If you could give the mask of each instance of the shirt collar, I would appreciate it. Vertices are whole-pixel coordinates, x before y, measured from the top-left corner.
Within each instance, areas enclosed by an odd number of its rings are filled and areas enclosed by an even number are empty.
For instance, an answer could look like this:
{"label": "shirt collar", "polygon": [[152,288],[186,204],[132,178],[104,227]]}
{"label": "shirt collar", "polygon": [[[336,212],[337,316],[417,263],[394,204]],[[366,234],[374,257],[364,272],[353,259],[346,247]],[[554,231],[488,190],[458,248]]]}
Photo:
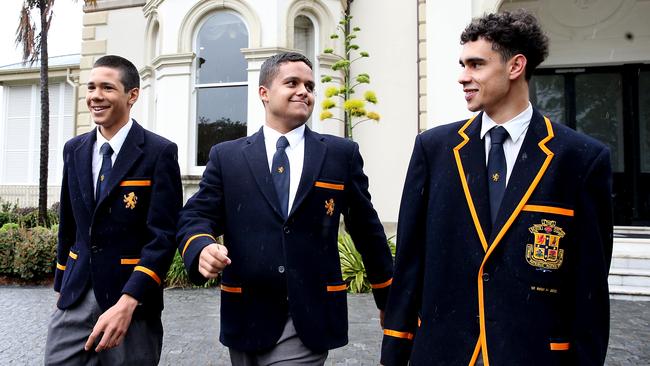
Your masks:
{"label": "shirt collar", "polygon": [[482,140],[490,129],[495,126],[499,125],[505,128],[512,141],[515,143],[522,137],[527,129],[532,117],[533,111],[530,101],[526,109],[512,119],[502,124],[498,124],[491,119],[486,113],[483,113],[482,120],[481,134],[480,135]]}
{"label": "shirt collar", "polygon": [[277,139],[281,136],[285,136],[289,143],[290,148],[294,147],[304,138],[305,126],[304,124],[290,131],[284,135],[265,124],[263,127],[263,130],[265,141],[273,142],[271,146],[275,146]]}
{"label": "shirt collar", "polygon": [[100,133],[99,128],[96,129],[96,134],[97,138],[95,150],[99,151],[99,148],[107,141],[115,153],[113,154],[118,154],[133,124],[133,121],[130,117],[128,121],[109,141]]}

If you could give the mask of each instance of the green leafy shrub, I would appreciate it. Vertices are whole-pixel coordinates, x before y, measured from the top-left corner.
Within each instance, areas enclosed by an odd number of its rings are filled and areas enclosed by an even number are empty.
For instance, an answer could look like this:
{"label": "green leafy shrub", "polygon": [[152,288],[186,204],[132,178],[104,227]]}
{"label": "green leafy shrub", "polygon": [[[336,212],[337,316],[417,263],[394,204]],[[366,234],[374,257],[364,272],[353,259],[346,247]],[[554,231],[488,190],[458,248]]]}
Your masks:
{"label": "green leafy shrub", "polygon": [[[348,284],[348,292],[353,293],[365,293],[370,292],[371,288],[362,259],[361,255],[357,250],[349,234],[345,232],[341,232],[338,237],[338,245],[341,265],[342,277],[344,281]],[[395,236],[391,236],[388,240],[388,245],[392,255],[394,258],[396,246],[392,240]]]}
{"label": "green leafy shrub", "polygon": [[343,232],[338,235],[338,245],[341,264],[341,268],[343,280],[348,284],[348,292],[353,293],[365,293],[370,291],[370,286],[362,259],[361,254],[357,251],[351,238],[348,233]]}
{"label": "green leafy shrub", "polygon": [[12,275],[14,271],[13,267],[15,244],[22,239],[19,229],[17,224],[8,223],[3,225],[0,229],[0,275]]}
{"label": "green leafy shrub", "polygon": [[7,223],[12,223],[16,222],[17,218],[17,216],[11,212],[0,212],[0,226],[1,226]]}
{"label": "green leafy shrub", "polygon": [[[38,217],[38,210],[35,208],[26,208],[32,210],[23,214],[18,217],[18,222],[21,227],[28,228],[33,228],[39,226]],[[58,224],[58,213],[52,210],[48,210],[47,214],[48,220],[49,225]]]}
{"label": "green leafy shrub", "polygon": [[14,250],[13,268],[14,274],[22,279],[29,280],[42,278],[52,274],[53,272],[56,255],[56,249],[57,237],[56,233],[49,229],[41,227],[35,227],[30,229],[20,229],[21,236],[20,240],[16,242]]}

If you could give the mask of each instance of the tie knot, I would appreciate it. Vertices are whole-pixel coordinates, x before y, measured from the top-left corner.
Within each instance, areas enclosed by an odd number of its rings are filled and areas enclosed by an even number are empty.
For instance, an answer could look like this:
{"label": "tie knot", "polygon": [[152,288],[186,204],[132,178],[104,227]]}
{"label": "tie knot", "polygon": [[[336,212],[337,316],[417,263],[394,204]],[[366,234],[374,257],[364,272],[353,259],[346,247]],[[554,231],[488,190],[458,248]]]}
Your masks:
{"label": "tie knot", "polygon": [[108,142],[105,142],[100,148],[100,154],[103,156],[109,155],[109,156],[113,154],[113,150]]}
{"label": "tie knot", "polygon": [[276,145],[276,149],[285,149],[288,145],[289,147],[289,143],[286,137],[284,136],[282,136],[277,140]]}
{"label": "tie knot", "polygon": [[491,144],[503,144],[503,143],[508,136],[508,133],[506,129],[501,126],[496,126],[490,130]]}

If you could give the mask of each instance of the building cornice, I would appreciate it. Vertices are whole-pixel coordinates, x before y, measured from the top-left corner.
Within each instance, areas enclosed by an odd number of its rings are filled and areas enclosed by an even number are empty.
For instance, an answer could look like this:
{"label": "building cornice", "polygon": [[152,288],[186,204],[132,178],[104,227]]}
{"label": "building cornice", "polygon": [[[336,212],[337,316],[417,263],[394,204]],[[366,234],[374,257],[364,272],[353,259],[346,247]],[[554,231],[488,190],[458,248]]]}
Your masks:
{"label": "building cornice", "polygon": [[134,7],[141,7],[145,5],[146,0],[97,0],[95,5],[84,5],[83,10],[86,13],[98,12],[101,11],[118,9]]}

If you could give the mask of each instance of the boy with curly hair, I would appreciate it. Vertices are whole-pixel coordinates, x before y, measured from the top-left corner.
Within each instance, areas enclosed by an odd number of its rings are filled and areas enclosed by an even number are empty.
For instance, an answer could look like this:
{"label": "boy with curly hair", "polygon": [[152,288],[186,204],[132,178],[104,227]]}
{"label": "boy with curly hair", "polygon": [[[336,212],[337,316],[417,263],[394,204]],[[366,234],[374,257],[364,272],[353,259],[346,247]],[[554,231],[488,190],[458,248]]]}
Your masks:
{"label": "boy with curly hair", "polygon": [[528,83],[535,69],[548,55],[548,40],[534,16],[525,10],[486,15],[469,23],[461,36],[462,51],[459,60],[462,70],[459,78],[469,110],[478,113],[475,117],[434,128],[417,136],[404,188],[398,224],[395,275],[387,306],[381,360],[384,365],[499,365],[602,365],[605,359],[609,330],[608,274],[612,251],[611,172],[609,152],[605,145],[545,117],[529,103]]}

